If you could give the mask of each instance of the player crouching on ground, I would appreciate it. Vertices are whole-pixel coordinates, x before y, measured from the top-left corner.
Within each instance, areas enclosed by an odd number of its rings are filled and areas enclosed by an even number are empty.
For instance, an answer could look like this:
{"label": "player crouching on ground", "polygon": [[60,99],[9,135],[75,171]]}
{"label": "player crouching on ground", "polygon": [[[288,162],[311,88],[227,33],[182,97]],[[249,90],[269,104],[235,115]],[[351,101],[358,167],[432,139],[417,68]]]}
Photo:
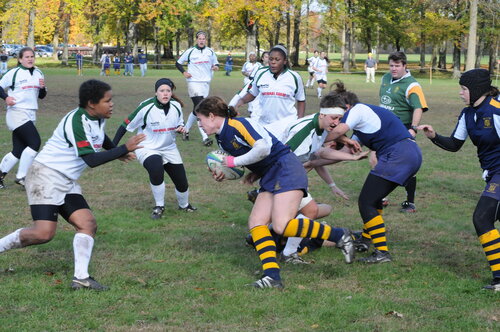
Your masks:
{"label": "player crouching on ground", "polygon": [[[307,218],[296,218],[301,199],[305,196],[308,185],[307,175],[299,159],[280,141],[252,119],[236,118],[236,111],[230,107],[219,97],[214,96],[207,98],[200,102],[195,110],[201,126],[208,135],[215,134],[219,147],[231,155],[224,157],[223,165],[229,167],[244,166],[253,172],[246,176],[245,182],[252,184],[259,177],[261,187],[253,208],[249,217],[249,229],[263,268],[263,277],[250,285],[259,288],[283,288],[280,273],[280,268],[277,262],[276,245],[267,226],[272,222],[274,231],[286,237],[304,237],[319,238],[339,243],[346,233],[344,229],[331,227]],[[224,174],[213,172],[214,180],[220,181],[224,180]],[[352,239],[349,235],[345,245],[351,247],[354,252]]]}
{"label": "player crouching on ground", "polygon": [[[89,276],[88,270],[97,226],[96,221],[82,193],[80,185],[76,182],[87,166],[95,167],[116,159],[127,161],[133,159],[134,155],[129,153],[141,147],[139,143],[146,137],[142,134],[131,137],[124,145],[116,147],[104,132],[106,118],[111,118],[113,107],[111,87],[106,83],[96,80],[90,80],[81,84],[79,92],[79,107],[71,111],[62,119],[49,140],[35,159],[27,174],[25,186],[34,223],[32,227],[19,229],[0,239],[0,253],[11,249],[46,243],[54,237],[57,227],[57,218],[59,214],[75,227],[76,232],[73,242],[75,270],[71,286],[74,289],[86,288],[101,291],[109,289]],[[102,147],[107,151],[101,151]]]}

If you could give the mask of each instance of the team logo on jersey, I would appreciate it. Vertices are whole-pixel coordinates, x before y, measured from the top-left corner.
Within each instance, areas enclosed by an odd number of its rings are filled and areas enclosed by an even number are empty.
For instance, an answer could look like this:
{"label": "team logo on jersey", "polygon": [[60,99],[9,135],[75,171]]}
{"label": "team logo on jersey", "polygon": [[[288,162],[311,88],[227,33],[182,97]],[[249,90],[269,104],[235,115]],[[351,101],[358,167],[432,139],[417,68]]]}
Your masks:
{"label": "team logo on jersey", "polygon": [[384,94],[381,98],[381,102],[384,104],[389,104],[393,101],[392,100],[389,96],[385,95]]}
{"label": "team logo on jersey", "polygon": [[263,84],[257,87],[261,88],[268,88],[269,86],[269,84]]}
{"label": "team logo on jersey", "polygon": [[234,149],[238,150],[239,149],[242,147],[240,143],[235,139],[234,138],[231,142],[232,145]]}
{"label": "team logo on jersey", "polygon": [[159,126],[160,124],[160,122],[151,122],[150,125],[153,126]]}
{"label": "team logo on jersey", "polygon": [[486,192],[495,194],[497,189],[499,185],[500,184],[494,183],[490,183],[488,189],[487,188]]}
{"label": "team logo on jersey", "polygon": [[399,91],[399,87],[395,87],[394,92],[395,93],[397,93]]}
{"label": "team logo on jersey", "polygon": [[484,128],[492,128],[491,125],[491,117],[485,117],[484,119],[483,117]]}

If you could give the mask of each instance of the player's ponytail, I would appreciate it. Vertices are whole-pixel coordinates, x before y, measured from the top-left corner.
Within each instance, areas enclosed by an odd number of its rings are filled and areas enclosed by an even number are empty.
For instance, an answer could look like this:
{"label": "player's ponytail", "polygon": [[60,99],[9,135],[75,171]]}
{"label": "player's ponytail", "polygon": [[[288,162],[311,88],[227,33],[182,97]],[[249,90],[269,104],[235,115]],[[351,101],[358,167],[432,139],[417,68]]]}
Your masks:
{"label": "player's ponytail", "polygon": [[355,105],[360,102],[358,96],[354,93],[350,91],[347,91],[343,82],[339,80],[337,80],[330,86],[330,90],[335,93],[342,97],[345,103],[346,104],[347,104],[351,107]]}
{"label": "player's ponytail", "polygon": [[237,113],[233,106],[228,106],[224,100],[220,97],[216,96],[211,96],[204,99],[196,106],[195,111],[196,114],[201,114],[208,117],[210,113],[215,114],[213,115],[228,118],[232,118],[237,116]]}

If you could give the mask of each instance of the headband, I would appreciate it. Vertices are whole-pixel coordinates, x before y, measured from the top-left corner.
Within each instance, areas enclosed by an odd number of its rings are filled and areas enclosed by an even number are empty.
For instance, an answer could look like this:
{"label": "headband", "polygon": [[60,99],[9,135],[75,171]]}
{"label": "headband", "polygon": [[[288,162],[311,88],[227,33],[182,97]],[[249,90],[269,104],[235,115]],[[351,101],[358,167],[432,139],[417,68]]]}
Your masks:
{"label": "headband", "polygon": [[161,85],[168,85],[172,90],[174,89],[174,85],[172,81],[170,79],[166,78],[160,78],[155,84],[155,93]]}
{"label": "headband", "polygon": [[330,115],[339,115],[343,116],[345,112],[345,110],[339,107],[335,107],[331,108],[320,108],[320,112],[321,114]]}

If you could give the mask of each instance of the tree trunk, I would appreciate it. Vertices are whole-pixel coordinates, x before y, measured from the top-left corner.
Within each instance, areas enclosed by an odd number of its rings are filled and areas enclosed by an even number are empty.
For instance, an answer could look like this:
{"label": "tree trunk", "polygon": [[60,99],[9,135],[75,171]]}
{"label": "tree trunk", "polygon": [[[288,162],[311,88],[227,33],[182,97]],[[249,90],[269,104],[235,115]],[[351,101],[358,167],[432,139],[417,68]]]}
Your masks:
{"label": "tree trunk", "polygon": [[310,0],[306,0],[306,21],[305,34],[305,38],[306,46],[305,44],[306,51],[306,55],[305,60],[306,58],[305,64],[307,64],[307,60],[309,57],[309,18],[310,4]]}
{"label": "tree trunk", "polygon": [[194,44],[194,28],[192,26],[192,20],[189,20],[189,24],[186,31],[187,31],[188,43],[188,47],[192,47]]}
{"label": "tree trunk", "polygon": [[478,0],[470,0],[470,23],[468,41],[467,49],[467,53],[466,70],[474,69],[475,65],[476,55],[477,31],[477,20]]}
{"label": "tree trunk", "polygon": [[460,38],[458,38],[454,41],[453,58],[453,78],[457,79],[459,78],[461,74],[460,70],[461,56],[461,42]]}
{"label": "tree trunk", "polygon": [[278,20],[276,23],[276,32],[274,41],[272,45],[270,45],[270,49],[274,46],[278,44],[279,42],[280,33],[281,25],[281,20]]}
{"label": "tree trunk", "polygon": [[436,68],[438,60],[438,47],[435,43],[432,48],[431,66],[431,70],[433,70],[433,72]]}
{"label": "tree trunk", "polygon": [[442,69],[443,70],[447,70],[446,65],[446,61],[447,45],[447,41],[443,41],[442,45],[439,48],[439,53],[438,68]]}
{"label": "tree trunk", "polygon": [[302,1],[300,0],[295,7],[294,23],[293,40],[293,45],[294,51],[291,59],[293,64],[297,65],[299,64],[300,46],[300,33],[301,17],[301,13]]}
{"label": "tree trunk", "polygon": [[355,24],[352,20],[351,25],[349,43],[350,63],[350,65],[352,69],[356,69],[356,63],[355,59],[356,55],[355,44]]}
{"label": "tree trunk", "polygon": [[63,44],[64,42],[63,48],[62,59],[62,63],[64,66],[68,66],[68,60],[69,56],[68,47],[69,40],[70,24],[70,19],[71,15],[72,14],[68,13],[64,15],[63,30]]}
{"label": "tree trunk", "polygon": [[476,51],[475,68],[479,68],[481,67],[482,51],[482,47],[481,49],[482,43],[480,42],[478,43],[477,44]]}
{"label": "tree trunk", "polygon": [[181,30],[177,30],[176,35],[176,58],[178,59],[180,56],[180,44]]}
{"label": "tree trunk", "polygon": [[257,48],[256,39],[257,41],[257,25],[255,21],[253,20],[252,16],[252,12],[248,11],[246,13],[245,26],[246,24],[246,39],[245,58],[247,58],[249,53],[251,52],[255,52]]}
{"label": "tree trunk", "polygon": [[27,41],[27,46],[32,48],[33,50],[35,45],[34,36],[35,24],[36,10],[34,2],[30,2],[31,7],[29,10],[28,32]]}
{"label": "tree trunk", "polygon": [[342,42],[343,47],[342,48],[343,50],[342,54],[343,70],[344,73],[348,73],[350,72],[349,59],[349,46],[348,44],[350,40],[350,28],[348,22],[345,22],[344,27],[344,31],[342,38]]}
{"label": "tree trunk", "polygon": [[56,20],[54,30],[54,35],[52,40],[53,50],[53,60],[58,60],[58,52],[59,38],[61,27],[62,22],[66,5],[66,1],[60,1],[59,5],[57,22]]}
{"label": "tree trunk", "polygon": [[154,33],[153,32],[154,44],[155,64],[154,68],[156,69],[160,69],[161,57],[161,45],[159,41],[159,27],[154,23],[155,24],[153,29]]}
{"label": "tree trunk", "polygon": [[424,33],[421,33],[421,37],[420,56],[420,73],[425,73],[425,68],[426,64],[425,59],[425,50],[426,46],[425,41],[425,37]]}
{"label": "tree trunk", "polygon": [[134,43],[137,38],[137,28],[136,23],[132,22],[129,22],[126,37],[126,52],[130,52],[132,51],[134,47]]}
{"label": "tree trunk", "polygon": [[488,69],[491,75],[494,75],[495,73],[496,60],[497,58],[496,54],[498,46],[498,45],[493,44],[493,41],[489,48],[488,47],[489,53],[489,62]]}
{"label": "tree trunk", "polygon": [[290,42],[291,26],[290,13],[291,5],[289,4],[288,10],[286,13],[286,46],[288,53],[290,49]]}

